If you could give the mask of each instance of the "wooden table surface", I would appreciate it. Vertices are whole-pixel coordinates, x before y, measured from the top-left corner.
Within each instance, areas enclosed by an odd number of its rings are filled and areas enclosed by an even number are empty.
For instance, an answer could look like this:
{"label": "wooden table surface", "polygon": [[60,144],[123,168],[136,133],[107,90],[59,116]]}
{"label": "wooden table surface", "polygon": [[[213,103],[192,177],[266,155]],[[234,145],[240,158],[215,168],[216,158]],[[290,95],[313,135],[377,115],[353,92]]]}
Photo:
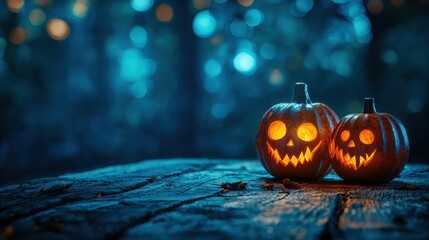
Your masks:
{"label": "wooden table surface", "polygon": [[[193,159],[172,159],[168,160],[150,160],[137,163],[103,168],[81,173],[68,174],[55,178],[38,179],[0,187],[0,238],[27,239],[178,239],[316,239],[429,239],[429,165],[407,165],[401,175],[392,182],[376,185],[358,185],[344,182],[333,173],[326,176],[322,181],[299,183],[299,189],[285,189],[267,174],[258,161]],[[247,188],[237,191],[224,191],[220,185],[224,182],[238,182],[247,182]]]}

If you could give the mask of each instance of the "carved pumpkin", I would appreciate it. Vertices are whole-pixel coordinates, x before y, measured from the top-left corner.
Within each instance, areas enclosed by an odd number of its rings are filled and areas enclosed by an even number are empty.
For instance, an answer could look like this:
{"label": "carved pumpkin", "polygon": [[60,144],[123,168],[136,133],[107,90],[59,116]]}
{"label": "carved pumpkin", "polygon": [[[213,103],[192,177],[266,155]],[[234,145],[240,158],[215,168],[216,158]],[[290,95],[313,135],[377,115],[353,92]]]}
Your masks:
{"label": "carved pumpkin", "polygon": [[401,172],[408,158],[409,152],[409,144],[407,134],[405,129],[399,120],[395,119],[392,115],[385,113],[377,113],[374,104],[374,99],[370,98],[366,98],[364,104],[364,109],[363,113],[357,114],[351,114],[343,118],[336,127],[331,137],[331,141],[329,149],[333,167],[337,174],[345,180],[349,181],[372,182],[379,182],[392,180]]}
{"label": "carved pumpkin", "polygon": [[337,115],[326,105],[319,103],[312,103],[309,97],[306,83],[296,83],[295,87],[293,103],[280,103],[271,107],[265,114],[259,127],[256,139],[256,143],[260,161],[265,169],[272,175],[279,179],[288,178],[302,180],[311,180],[318,179],[324,176],[330,168],[328,148],[329,142],[329,138],[338,120]]}

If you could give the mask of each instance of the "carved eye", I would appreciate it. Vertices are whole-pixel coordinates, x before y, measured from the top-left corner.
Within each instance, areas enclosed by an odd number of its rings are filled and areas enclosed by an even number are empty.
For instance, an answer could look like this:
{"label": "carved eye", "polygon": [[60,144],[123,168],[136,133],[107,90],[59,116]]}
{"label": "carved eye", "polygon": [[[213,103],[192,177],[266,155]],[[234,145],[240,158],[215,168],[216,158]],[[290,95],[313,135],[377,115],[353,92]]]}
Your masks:
{"label": "carved eye", "polygon": [[350,132],[348,130],[344,130],[344,132],[343,130],[340,136],[341,140],[344,142],[348,140],[350,136]]}
{"label": "carved eye", "polygon": [[361,142],[367,145],[372,144],[374,140],[374,136],[372,132],[370,130],[364,129],[366,130],[362,130],[359,135],[359,138]]}
{"label": "carved eye", "polygon": [[308,142],[312,141],[317,137],[318,133],[317,129],[313,124],[309,123],[303,123],[298,127],[297,132],[298,137],[302,140]]}
{"label": "carved eye", "polygon": [[286,135],[286,126],[282,121],[276,120],[277,121],[273,121],[269,126],[268,131],[268,137],[272,140],[278,140],[282,138]]}

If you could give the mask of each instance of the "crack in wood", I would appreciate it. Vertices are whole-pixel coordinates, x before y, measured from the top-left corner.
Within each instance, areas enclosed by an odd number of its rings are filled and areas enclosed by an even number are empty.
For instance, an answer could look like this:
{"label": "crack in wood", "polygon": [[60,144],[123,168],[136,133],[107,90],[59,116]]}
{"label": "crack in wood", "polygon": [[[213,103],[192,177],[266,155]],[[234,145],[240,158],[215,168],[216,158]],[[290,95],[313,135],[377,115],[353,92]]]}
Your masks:
{"label": "crack in wood", "polygon": [[[45,211],[67,204],[92,199],[89,198],[65,196],[65,197],[59,199],[59,201],[50,204],[46,204],[45,206],[33,209],[26,212],[21,213],[17,213],[10,217],[0,219],[0,227],[4,227],[10,225],[10,223],[39,213]],[[208,170],[213,165],[209,165],[205,165],[198,168],[192,168],[184,170],[180,172],[158,176],[156,181],[179,176],[184,174]],[[123,194],[131,191],[139,189],[149,184],[154,182],[153,176],[144,181],[125,188],[121,192],[113,193],[103,193],[103,196],[110,196]],[[95,195],[94,198],[98,198]]]}
{"label": "crack in wood", "polygon": [[38,208],[33,210],[29,210],[28,212],[21,213],[17,213],[11,217],[2,219],[0,219],[0,226],[4,227],[5,226],[10,225],[10,221],[11,222],[18,220],[22,218],[28,217],[43,211],[49,210],[52,208],[63,205],[68,203],[77,202],[82,200],[86,200],[83,198],[74,198],[67,196],[69,197],[60,198],[59,201],[51,204],[47,204],[43,207]]}
{"label": "crack in wood", "polygon": [[[289,195],[266,191],[257,184],[262,180],[272,181],[259,165],[253,164],[245,170],[239,170],[235,167],[239,161],[227,162],[210,162],[204,160],[192,165],[181,161],[171,164],[167,167],[159,166],[157,161],[144,165],[132,168],[125,166],[102,172],[84,173],[75,176],[39,179],[23,184],[4,187],[0,194],[0,240],[11,228],[15,233],[11,237],[18,239],[36,238],[43,239],[57,238],[74,239],[84,236],[91,238],[127,239],[164,237],[169,238],[191,236],[246,239],[253,238],[308,238],[331,239],[354,238],[385,238],[428,239],[429,232],[426,227],[428,222],[429,191],[428,174],[420,173],[422,168],[429,169],[425,166],[407,166],[401,177],[391,182],[378,185],[360,185],[340,181],[338,177],[330,175],[322,181],[301,184],[303,190],[292,190]],[[244,180],[249,186],[245,191],[222,194],[216,182],[225,177],[229,180]],[[1,228],[1,221],[10,218],[18,219]],[[74,183],[68,190],[65,184]]]}
{"label": "crack in wood", "polygon": [[339,222],[341,217],[345,211],[350,200],[350,192],[344,192],[346,193],[337,194],[335,200],[335,205],[332,213],[325,225],[319,237],[319,239],[337,239],[342,238],[343,234],[342,230],[340,229]]}
{"label": "crack in wood", "polygon": [[185,200],[172,205],[168,207],[159,209],[153,212],[149,212],[145,215],[135,219],[136,220],[132,222],[123,228],[119,230],[114,233],[108,234],[104,237],[107,239],[118,239],[122,237],[127,231],[128,230],[139,225],[149,222],[152,218],[156,217],[162,214],[168,213],[173,211],[180,207],[190,204],[213,197],[218,196],[220,195],[217,191],[216,193],[209,195],[191,199]]}
{"label": "crack in wood", "polygon": [[196,187],[203,185],[203,184],[211,181],[216,180],[223,178],[227,176],[233,175],[235,174],[226,174],[216,178],[212,178],[194,185],[191,187],[186,189],[178,194],[179,195],[181,195],[189,191],[190,190],[194,189]]}

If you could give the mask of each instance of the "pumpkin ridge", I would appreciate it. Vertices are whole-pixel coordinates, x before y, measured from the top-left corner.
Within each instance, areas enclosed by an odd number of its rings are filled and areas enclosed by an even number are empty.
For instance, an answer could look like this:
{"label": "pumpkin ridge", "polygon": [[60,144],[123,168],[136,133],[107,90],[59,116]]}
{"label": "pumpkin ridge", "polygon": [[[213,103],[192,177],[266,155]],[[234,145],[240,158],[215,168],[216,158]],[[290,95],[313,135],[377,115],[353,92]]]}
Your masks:
{"label": "pumpkin ridge", "polygon": [[[329,139],[338,119],[334,111],[324,104],[311,102],[306,85],[303,83],[297,83],[295,87],[295,93],[292,102],[277,104],[268,109],[264,115],[259,126],[256,143],[260,162],[267,170],[270,174],[279,179],[289,178],[291,179],[312,180],[320,178],[324,176],[330,168],[330,159],[328,151]],[[273,127],[270,134],[275,137],[270,138],[268,134],[270,124],[277,120],[282,121],[286,126],[287,131],[283,132],[283,127],[279,129]]]}
{"label": "pumpkin ridge", "polygon": [[350,114],[340,120],[333,132],[330,139],[329,154],[334,169],[339,176],[346,180],[365,182],[381,182],[390,180],[396,177],[401,171],[408,158],[409,150],[409,144],[407,135],[404,127],[401,122],[389,114],[376,112],[372,98],[371,100],[365,99],[365,105],[363,113]]}

